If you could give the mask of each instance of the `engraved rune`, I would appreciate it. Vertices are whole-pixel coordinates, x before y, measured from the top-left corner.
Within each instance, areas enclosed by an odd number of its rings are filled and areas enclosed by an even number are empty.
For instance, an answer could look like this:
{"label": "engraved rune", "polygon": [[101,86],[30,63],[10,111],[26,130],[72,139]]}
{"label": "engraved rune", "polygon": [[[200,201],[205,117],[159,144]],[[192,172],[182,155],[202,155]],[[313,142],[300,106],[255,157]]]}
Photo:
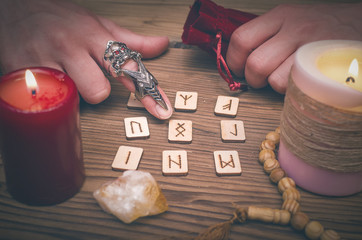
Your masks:
{"label": "engraved rune", "polygon": [[221,168],[225,168],[227,166],[231,166],[229,167],[235,168],[235,164],[234,162],[233,157],[234,156],[230,155],[230,160],[227,162],[223,161],[221,156],[220,154],[218,155],[219,159]]}
{"label": "engraved rune", "polygon": [[182,155],[178,155],[178,162],[175,161],[171,159],[171,156],[170,155],[168,156],[169,160],[169,168],[171,168],[171,164],[172,162],[179,166],[180,170],[182,166],[180,165],[182,165],[181,156]]}
{"label": "engraved rune", "polygon": [[231,98],[229,102],[230,103],[223,105],[223,110],[227,110],[225,109],[231,110],[232,100]]}
{"label": "engraved rune", "polygon": [[180,96],[184,99],[184,103],[185,107],[187,104],[187,100],[191,98],[192,96],[193,95],[188,96],[188,95],[183,96],[181,93]]}
{"label": "engraved rune", "polygon": [[133,124],[138,124],[139,128],[139,130],[142,134],[142,131],[143,133],[142,128],[140,123],[135,121],[132,121],[130,122],[131,126],[131,130],[133,135],[135,133],[134,130]]}
{"label": "engraved rune", "polygon": [[187,130],[182,126],[186,123],[179,124],[181,123],[177,123],[178,125],[178,127],[176,129],[178,133],[176,136],[177,137],[180,135],[184,136],[183,132],[184,132]]}
{"label": "engraved rune", "polygon": [[237,129],[237,124],[234,124],[235,132],[231,132],[231,131],[229,132],[235,136],[239,135],[238,134]]}
{"label": "engraved rune", "polygon": [[130,158],[131,152],[132,151],[128,151],[127,159],[126,160],[125,164],[127,165]]}

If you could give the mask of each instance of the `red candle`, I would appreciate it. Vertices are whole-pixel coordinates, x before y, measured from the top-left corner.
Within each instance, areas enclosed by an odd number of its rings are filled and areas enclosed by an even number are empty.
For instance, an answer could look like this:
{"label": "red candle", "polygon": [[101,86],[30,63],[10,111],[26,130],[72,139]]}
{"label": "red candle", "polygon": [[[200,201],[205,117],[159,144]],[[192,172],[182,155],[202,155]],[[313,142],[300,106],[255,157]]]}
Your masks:
{"label": "red candle", "polygon": [[64,73],[54,69],[40,67],[42,68],[29,68],[30,72],[23,69],[8,74],[0,78],[0,139],[2,158],[4,163],[7,189],[16,200],[31,205],[47,205],[59,203],[71,197],[79,191],[85,178],[82,153],[79,114],[79,96],[74,82]]}

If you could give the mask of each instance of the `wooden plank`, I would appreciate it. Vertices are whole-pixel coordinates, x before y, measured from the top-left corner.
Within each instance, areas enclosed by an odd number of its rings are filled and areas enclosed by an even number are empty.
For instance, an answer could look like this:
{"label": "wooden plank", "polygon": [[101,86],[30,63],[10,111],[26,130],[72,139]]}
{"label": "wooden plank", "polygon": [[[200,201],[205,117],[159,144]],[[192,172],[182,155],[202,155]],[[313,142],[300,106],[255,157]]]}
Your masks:
{"label": "wooden plank", "polygon": [[239,158],[239,155],[237,151],[214,151],[214,160],[216,172],[216,174],[220,176],[233,175],[241,175],[242,170]]}
{"label": "wooden plank", "polygon": [[129,96],[129,98],[127,103],[127,107],[130,109],[145,109],[144,105],[136,98],[135,94],[131,92]]}
{"label": "wooden plank", "polygon": [[218,96],[214,111],[216,115],[230,117],[235,117],[237,114],[239,102],[239,98],[226,96]]}
{"label": "wooden plank", "polygon": [[192,121],[188,120],[174,120],[174,119],[169,121],[169,125],[168,138],[169,142],[184,143],[191,143],[192,141]]}
{"label": "wooden plank", "polygon": [[112,169],[117,170],[137,170],[140,161],[143,153],[143,148],[134,147],[126,146],[120,146],[117,152],[113,162],[112,165]]}
{"label": "wooden plank", "polygon": [[147,119],[146,117],[130,117],[124,119],[126,135],[127,140],[128,139],[133,139],[148,138],[150,135]]}
{"label": "wooden plank", "polygon": [[222,120],[220,121],[220,125],[221,137],[223,142],[245,142],[246,139],[245,134],[244,124],[243,121],[239,120]]}
{"label": "wooden plank", "polygon": [[188,92],[178,91],[177,93],[176,91],[175,104],[175,109],[176,111],[195,112],[197,108],[198,93],[196,92]]}
{"label": "wooden plank", "polygon": [[[187,119],[193,121],[193,140],[191,144],[183,144],[181,149],[188,152],[189,174],[185,177],[163,176],[161,169],[162,151],[179,146],[168,142],[168,122],[158,120],[143,111],[127,109],[126,104],[130,92],[120,83],[113,80],[111,96],[104,102],[97,105],[81,104],[81,117],[83,152],[86,169],[86,180],[80,192],[68,201],[54,206],[40,207],[26,206],[12,199],[6,189],[4,174],[0,174],[0,217],[2,221],[0,229],[2,238],[21,239],[73,239],[105,239],[109,238],[138,239],[164,239],[170,237],[193,238],[213,224],[227,221],[232,216],[233,208],[232,203],[246,207],[250,204],[280,209],[281,205],[281,197],[276,188],[270,181],[258,162],[259,146],[267,133],[274,130],[280,124],[280,116],[283,106],[283,96],[276,93],[269,88],[257,90],[252,89],[241,94],[230,93],[228,87],[218,74],[214,60],[202,51],[191,49],[171,49],[161,57],[146,61],[147,67],[158,80],[160,85],[173,103],[175,94],[178,89],[192,89],[199,93],[198,110],[193,113],[175,112],[171,119]],[[142,162],[139,166],[139,170],[151,172],[160,185],[170,206],[166,213],[149,218],[141,219],[134,224],[125,225],[112,216],[102,211],[92,196],[92,192],[106,182],[118,177],[120,173],[109,169],[119,145],[130,145],[128,140],[124,137],[123,118],[146,116],[152,133],[149,139],[132,140],[132,145],[144,148]],[[345,239],[359,239],[362,234],[360,226],[362,207],[362,193],[340,198],[319,196],[298,188],[302,196],[301,204],[303,209],[312,219],[321,221],[325,228],[335,229]],[[217,96],[229,93],[240,98],[238,115],[247,127],[247,141],[243,143],[221,143],[220,138],[220,117],[215,117],[213,111]],[[247,236],[246,239],[268,239],[277,234],[279,239],[291,239],[304,240],[305,236],[287,226],[269,225],[249,221],[248,226],[232,225],[230,239],[235,240]],[[238,150],[243,171],[241,176],[230,176],[216,177],[212,154],[215,149]],[[4,166],[0,164],[2,172]]]}
{"label": "wooden plank", "polygon": [[[126,104],[130,93],[120,82],[110,79],[112,89],[110,97],[105,101],[96,105],[90,105],[81,100],[80,111],[82,131],[82,140],[86,179],[80,192],[68,200],[60,204],[44,207],[23,205],[12,198],[7,190],[3,164],[0,155],[0,236],[5,239],[141,239],[193,239],[211,225],[227,221],[232,217],[234,209],[233,203],[243,207],[254,205],[279,209],[283,201],[275,186],[271,183],[258,162],[259,146],[267,133],[274,130],[280,122],[284,96],[276,93],[270,88],[252,89],[243,93],[230,92],[228,86],[219,75],[213,58],[203,51],[195,48],[181,49],[171,48],[162,56],[144,61],[147,68],[159,80],[159,84],[173,103],[176,91],[186,89],[198,92],[198,104],[197,111],[193,113],[175,112],[172,119],[185,119],[193,121],[193,140],[191,144],[183,144],[182,149],[188,152],[189,174],[185,177],[163,176],[161,169],[162,151],[179,145],[169,143],[167,138],[168,130],[168,122],[159,120],[143,111],[127,109]],[[150,172],[158,182],[166,197],[169,205],[169,210],[163,214],[137,220],[134,224],[125,224],[103,211],[92,196],[92,192],[106,182],[118,177],[120,172],[109,169],[119,145],[130,145],[128,140],[124,137],[123,118],[128,117],[140,117],[146,115],[151,133],[150,139],[137,139],[132,141],[132,145],[143,148],[142,164],[139,165],[139,170]],[[129,0],[110,1],[106,0],[73,0],[98,14],[112,20],[121,26],[141,34],[169,36],[170,41],[180,42],[184,24],[190,5],[195,1]],[[334,229],[340,234],[342,239],[360,239],[362,235],[362,193],[346,197],[330,197],[317,195],[298,188],[302,196],[301,200],[302,210],[313,220],[320,221],[326,229]],[[240,101],[237,117],[243,120],[246,127],[247,141],[243,143],[220,143],[220,117],[215,117],[213,112],[216,100],[218,95],[238,97]],[[244,225],[233,225],[231,229],[230,240],[245,239],[270,239],[276,236],[280,239],[305,240],[305,235],[289,227],[251,221]],[[214,149],[238,150],[243,171],[241,176],[230,176],[216,177],[212,158]],[[215,2],[229,8],[249,11],[260,14],[284,2],[279,0],[273,1],[262,0],[258,1],[214,0]],[[303,3],[327,3],[321,0],[290,0],[288,4]]]}
{"label": "wooden plank", "polygon": [[184,150],[164,150],[162,156],[162,171],[163,175],[170,176],[183,176],[188,174],[188,167],[187,152]]}

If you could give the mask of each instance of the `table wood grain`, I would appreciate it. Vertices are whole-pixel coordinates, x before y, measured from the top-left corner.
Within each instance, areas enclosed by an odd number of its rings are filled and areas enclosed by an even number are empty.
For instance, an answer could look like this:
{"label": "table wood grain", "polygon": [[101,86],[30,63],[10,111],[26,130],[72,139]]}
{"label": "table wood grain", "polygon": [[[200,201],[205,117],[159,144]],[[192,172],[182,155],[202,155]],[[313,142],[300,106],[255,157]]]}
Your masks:
{"label": "table wood grain", "polygon": [[[144,110],[131,110],[126,107],[129,94],[120,83],[111,80],[112,90],[110,97],[99,105],[90,105],[82,101],[80,111],[84,160],[86,171],[86,180],[80,192],[68,201],[54,206],[38,207],[24,205],[12,199],[6,190],[2,161],[0,164],[0,239],[165,239],[173,237],[181,239],[192,238],[211,225],[228,220],[232,215],[234,204],[245,207],[252,205],[263,207],[280,208],[282,201],[276,186],[271,183],[258,162],[259,145],[269,131],[273,131],[279,124],[284,97],[267,88],[240,93],[231,93],[217,71],[215,62],[204,52],[194,47],[188,48],[178,48],[183,25],[192,1],[92,0],[84,1],[75,1],[96,13],[113,20],[120,25],[138,33],[170,36],[171,48],[160,57],[144,61],[145,65],[154,74],[173,104],[176,91],[197,91],[199,95],[197,111],[192,113],[175,112],[172,119],[192,120],[193,124],[193,140],[191,144],[169,143],[167,139],[168,129],[168,121],[162,121],[153,117]],[[144,148],[144,153],[138,170],[149,171],[159,183],[168,201],[169,210],[160,215],[140,219],[131,224],[125,224],[102,210],[91,194],[104,183],[118,177],[122,172],[112,170],[111,165],[119,145],[124,145]],[[362,193],[346,197],[331,197],[321,196],[299,189],[302,195],[301,208],[311,219],[320,221],[326,228],[335,230],[345,239],[362,239]],[[220,121],[229,118],[214,115],[213,110],[218,95],[234,96],[239,98],[240,102],[236,119],[244,121],[246,136],[246,143],[222,143],[220,136]],[[230,239],[305,239],[304,235],[295,231],[289,226],[281,226],[256,222],[248,222],[244,224],[232,226]],[[212,155],[214,150],[238,150],[243,171],[241,176],[216,176]],[[188,151],[189,171],[188,176],[163,176],[161,170],[161,158],[163,150],[184,150]],[[317,1],[276,1],[227,0],[215,2],[227,7],[260,14],[283,2],[294,3],[312,3]],[[143,140],[126,140],[123,119],[127,117],[138,117],[147,116],[151,137]]]}

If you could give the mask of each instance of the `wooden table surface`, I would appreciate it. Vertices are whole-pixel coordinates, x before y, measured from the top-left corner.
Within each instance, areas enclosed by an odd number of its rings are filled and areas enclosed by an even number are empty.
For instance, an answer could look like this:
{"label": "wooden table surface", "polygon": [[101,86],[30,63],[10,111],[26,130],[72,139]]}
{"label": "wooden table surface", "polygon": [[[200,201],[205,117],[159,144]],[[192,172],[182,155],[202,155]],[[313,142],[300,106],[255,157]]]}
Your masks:
{"label": "wooden table surface", "polygon": [[[188,48],[175,48],[181,40],[182,28],[192,1],[134,0],[79,0],[75,1],[102,16],[112,19],[119,24],[136,32],[151,35],[168,35],[171,42],[171,48],[163,55],[155,59],[145,61],[145,65],[154,74],[173,103],[176,91],[195,91],[199,93],[198,110],[193,113],[175,112],[172,119],[193,120],[193,140],[191,144],[181,144],[169,143],[167,139],[168,121],[157,120],[144,110],[128,110],[126,104],[129,94],[120,83],[113,81],[111,96],[101,104],[95,105],[81,103],[81,120],[84,160],[86,171],[86,180],[80,192],[68,201],[54,206],[36,207],[24,205],[12,199],[6,190],[5,180],[2,163],[0,163],[0,239],[163,239],[169,237],[178,237],[185,238],[194,237],[209,226],[229,219],[233,211],[233,203],[245,207],[252,205],[263,207],[280,208],[282,201],[276,186],[271,184],[258,161],[259,145],[267,133],[278,126],[283,105],[283,96],[268,88],[240,93],[231,93],[226,84],[218,74],[215,63],[206,53],[194,47]],[[101,209],[91,194],[104,183],[118,177],[122,172],[111,170],[111,164],[119,145],[143,147],[145,151],[138,169],[150,172],[159,183],[168,201],[169,210],[160,215],[140,219],[131,224],[127,225]],[[314,220],[318,220],[327,228],[336,230],[345,239],[362,239],[362,193],[346,197],[329,197],[321,196],[299,189],[302,195],[301,208]],[[236,119],[244,121],[247,139],[245,143],[223,143],[220,138],[219,122],[227,117],[214,116],[213,109],[218,95],[230,95],[239,97],[240,103]],[[304,235],[295,231],[289,226],[282,226],[257,222],[248,222],[242,225],[232,225],[231,239],[305,239]],[[230,176],[218,177],[215,173],[213,158],[213,150],[238,150],[243,171],[242,176]],[[176,150],[181,149],[188,151],[189,171],[188,176],[163,176],[161,170],[161,155],[163,150]],[[123,118],[147,116],[151,135],[147,140],[126,140]],[[226,7],[261,14],[286,0],[254,1],[221,0],[216,2]],[[287,2],[316,2],[292,0]]]}

